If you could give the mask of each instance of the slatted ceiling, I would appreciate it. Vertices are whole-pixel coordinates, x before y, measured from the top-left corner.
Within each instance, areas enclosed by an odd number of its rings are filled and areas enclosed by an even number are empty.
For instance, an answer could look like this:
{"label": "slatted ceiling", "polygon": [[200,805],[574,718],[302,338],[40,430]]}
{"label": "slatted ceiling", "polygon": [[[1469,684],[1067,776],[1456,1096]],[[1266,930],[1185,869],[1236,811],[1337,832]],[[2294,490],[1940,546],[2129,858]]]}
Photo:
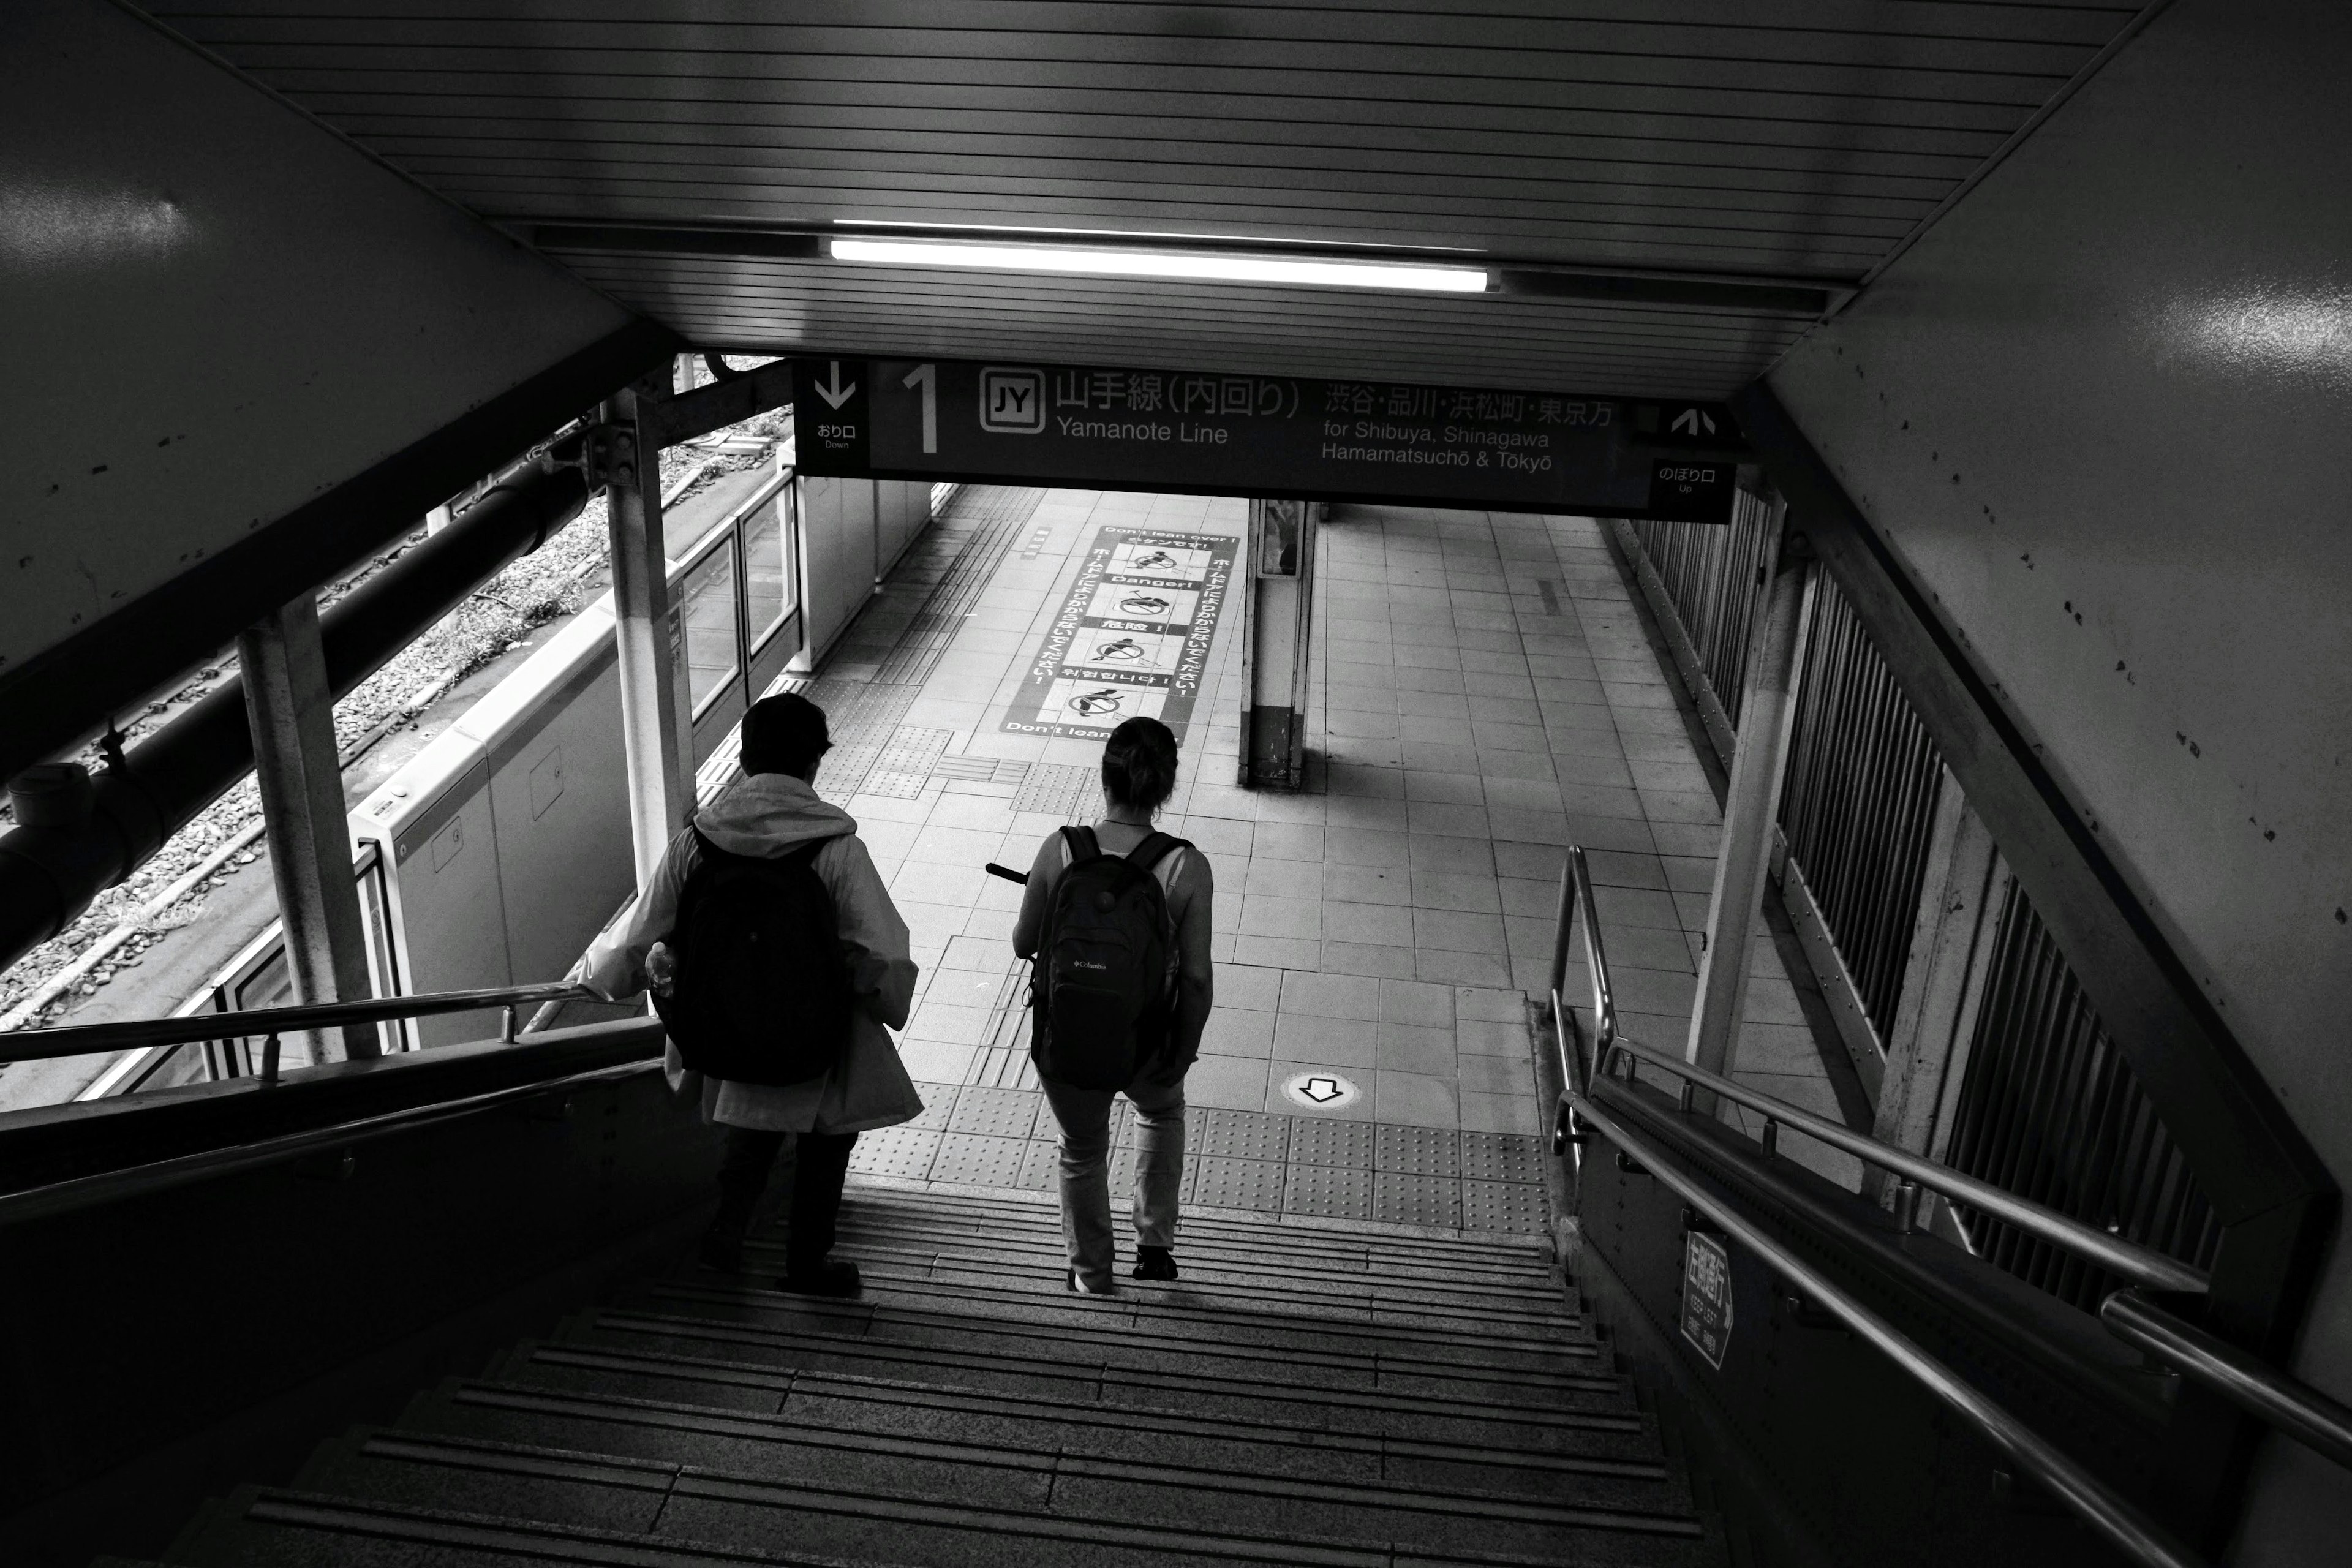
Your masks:
{"label": "slatted ceiling", "polygon": [[[1916,0],[1606,0],[1551,5],[1034,3],[983,0],[160,0],[149,9],[438,190],[495,221],[825,224],[839,220],[1172,231],[1348,243],[1460,247],[1526,261],[1860,278],[2127,23],[2137,5],[1931,3]],[[819,346],[1506,384],[1663,395],[1725,395],[1765,368],[1805,324],[1790,317],[1503,298],[1435,300],[1264,289],[1184,291],[1128,283],[569,251],[560,258],[605,289],[701,340],[771,349]]]}
{"label": "slatted ceiling", "polygon": [[764,352],[796,346],[921,355],[961,354],[1182,366],[1200,363],[1255,374],[1380,378],[1402,357],[1426,367],[1430,379],[1577,390],[1603,384],[1636,395],[1669,395],[1690,382],[1734,378],[1748,361],[1769,358],[1804,329],[1801,319],[1782,319],[1756,342],[1744,314],[1672,308],[1242,288],[1225,289],[1145,285],[1113,279],[1045,279],[1010,274],[949,274],[788,262],[739,261],[562,251],[558,256],[593,285],[637,301],[702,342]]}

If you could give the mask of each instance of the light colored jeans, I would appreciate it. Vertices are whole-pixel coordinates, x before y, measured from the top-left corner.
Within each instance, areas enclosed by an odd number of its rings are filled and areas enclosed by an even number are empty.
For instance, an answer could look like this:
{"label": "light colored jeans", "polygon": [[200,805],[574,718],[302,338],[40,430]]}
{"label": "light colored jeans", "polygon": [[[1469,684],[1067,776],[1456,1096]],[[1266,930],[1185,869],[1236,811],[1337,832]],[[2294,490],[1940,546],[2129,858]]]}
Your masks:
{"label": "light colored jeans", "polygon": [[[1117,1258],[1108,1194],[1109,1119],[1116,1092],[1069,1088],[1047,1082],[1042,1086],[1060,1129],[1060,1199],[1069,1263],[1087,1289],[1103,1293],[1112,1289]],[[1139,1245],[1172,1248],[1177,1224],[1184,1144],[1184,1102],[1181,1079],[1167,1087],[1139,1080],[1126,1091],[1136,1110],[1139,1124],[1132,1215]]]}

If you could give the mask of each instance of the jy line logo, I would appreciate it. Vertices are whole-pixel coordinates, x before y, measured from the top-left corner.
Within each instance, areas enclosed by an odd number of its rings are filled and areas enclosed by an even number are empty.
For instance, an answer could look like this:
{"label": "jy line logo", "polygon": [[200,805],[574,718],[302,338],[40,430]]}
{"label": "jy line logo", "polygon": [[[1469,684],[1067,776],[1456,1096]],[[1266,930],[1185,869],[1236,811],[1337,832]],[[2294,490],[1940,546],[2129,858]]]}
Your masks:
{"label": "jy line logo", "polygon": [[986,366],[981,373],[980,422],[983,430],[994,433],[1034,434],[1044,432],[1045,422],[1043,373],[1034,370]]}

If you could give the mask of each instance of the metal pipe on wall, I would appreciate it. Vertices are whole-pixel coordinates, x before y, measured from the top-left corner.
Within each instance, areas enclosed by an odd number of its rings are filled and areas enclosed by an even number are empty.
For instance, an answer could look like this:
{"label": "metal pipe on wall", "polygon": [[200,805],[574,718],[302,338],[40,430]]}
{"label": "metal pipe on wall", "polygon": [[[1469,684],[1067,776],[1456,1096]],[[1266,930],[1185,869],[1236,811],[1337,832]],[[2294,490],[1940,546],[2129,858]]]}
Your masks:
{"label": "metal pipe on wall", "polygon": [[[254,757],[242,678],[228,680],[194,705],[189,712],[109,764],[93,778],[86,811],[68,822],[19,827],[0,838],[0,967],[66,928],[102,889],[121,880],[252,768]],[[356,588],[320,616],[328,680],[336,698],[349,692],[481,584],[581,512],[590,491],[581,468],[549,457],[535,457],[511,468],[463,515]]]}

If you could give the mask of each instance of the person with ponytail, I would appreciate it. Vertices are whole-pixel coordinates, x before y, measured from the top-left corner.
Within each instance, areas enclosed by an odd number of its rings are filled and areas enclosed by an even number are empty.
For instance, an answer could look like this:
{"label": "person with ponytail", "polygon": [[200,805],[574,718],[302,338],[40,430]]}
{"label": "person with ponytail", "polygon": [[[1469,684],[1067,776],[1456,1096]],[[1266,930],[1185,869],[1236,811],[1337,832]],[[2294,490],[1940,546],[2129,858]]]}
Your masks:
{"label": "person with ponytail", "polygon": [[1121,723],[1106,742],[1102,763],[1105,814],[1092,828],[1065,828],[1045,838],[1033,863],[1013,939],[1017,957],[1033,960],[1033,1058],[1060,1130],[1060,1193],[1070,1289],[1096,1295],[1113,1291],[1116,1261],[1108,1180],[1111,1110],[1121,1091],[1133,1106],[1139,1127],[1132,1213],[1139,1247],[1132,1277],[1153,1281],[1177,1279],[1173,1252],[1184,1149],[1184,1078],[1198,1054],[1214,994],[1210,953],[1213,883],[1208,860],[1192,845],[1155,831],[1151,823],[1177,784],[1178,747],[1171,731],[1156,719],[1134,718]]}

